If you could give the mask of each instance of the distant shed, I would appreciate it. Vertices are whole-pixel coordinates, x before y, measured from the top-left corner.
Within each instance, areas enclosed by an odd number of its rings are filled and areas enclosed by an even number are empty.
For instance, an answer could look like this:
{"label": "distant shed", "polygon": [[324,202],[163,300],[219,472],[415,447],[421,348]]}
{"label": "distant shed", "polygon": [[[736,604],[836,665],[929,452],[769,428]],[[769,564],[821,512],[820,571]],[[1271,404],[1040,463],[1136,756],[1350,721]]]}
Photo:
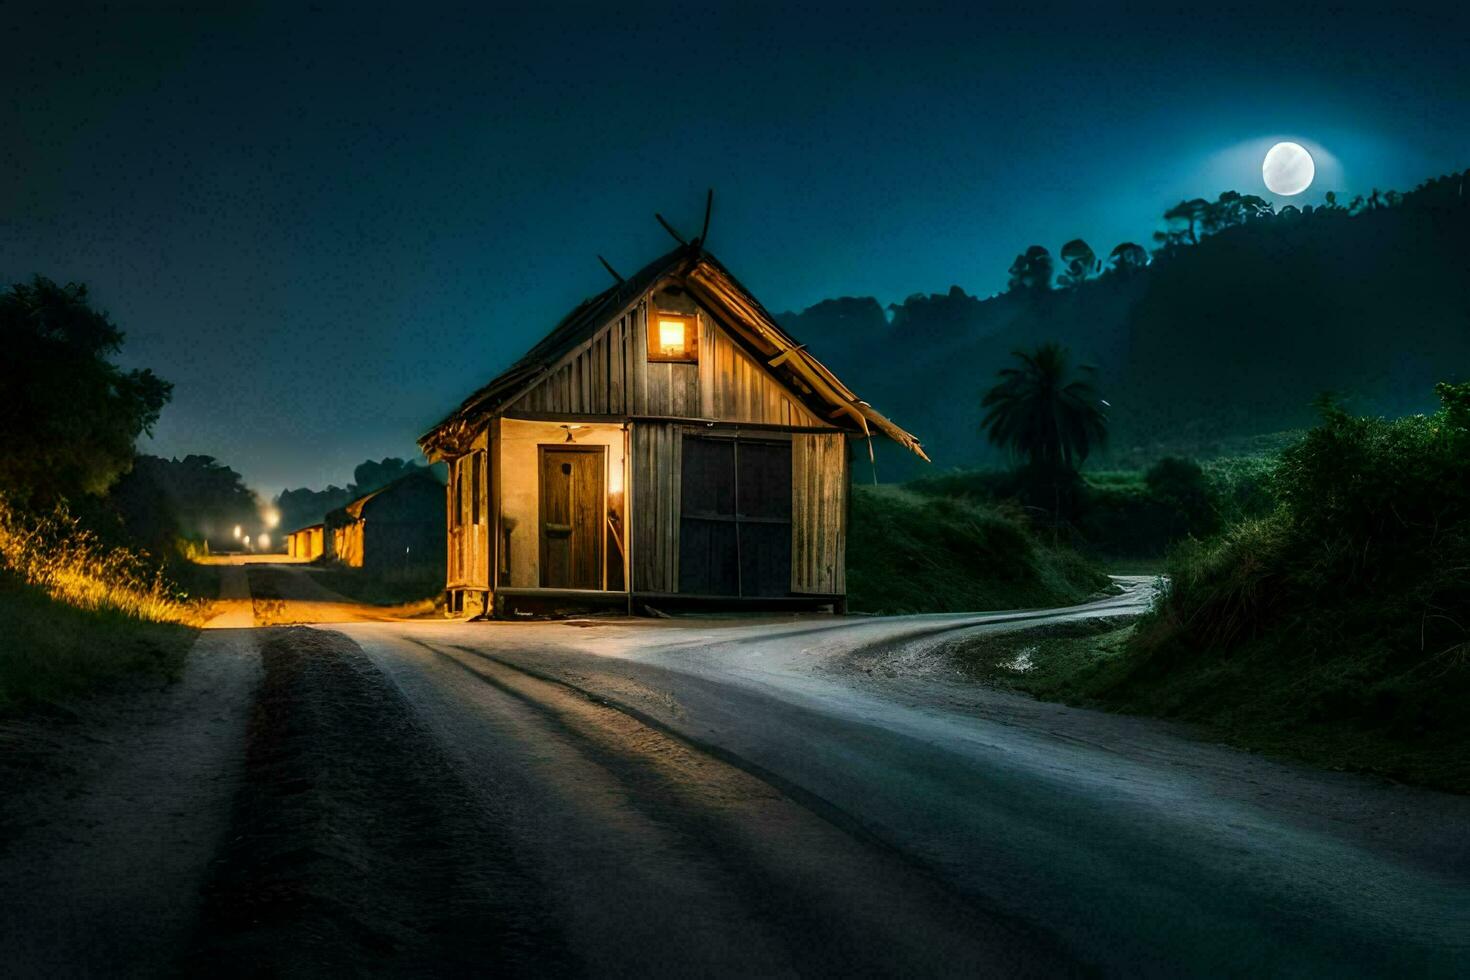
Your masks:
{"label": "distant shed", "polygon": [[303,527],[289,533],[286,540],[288,557],[310,561],[320,557],[324,551],[324,523],[319,523]]}
{"label": "distant shed", "polygon": [[444,485],[428,472],[419,472],[399,479],[325,515],[325,554],[342,564],[373,569],[401,568],[442,562],[446,546],[446,531],[444,521]]}

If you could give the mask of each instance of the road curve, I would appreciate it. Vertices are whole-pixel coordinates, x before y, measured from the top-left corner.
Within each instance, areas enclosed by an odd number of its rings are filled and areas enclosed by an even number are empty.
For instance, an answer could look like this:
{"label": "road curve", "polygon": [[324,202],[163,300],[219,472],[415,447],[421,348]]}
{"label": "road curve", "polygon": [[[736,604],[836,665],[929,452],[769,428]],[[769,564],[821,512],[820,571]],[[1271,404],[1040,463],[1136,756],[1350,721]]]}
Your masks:
{"label": "road curve", "polygon": [[1129,613],[1148,600],[1143,582],[1131,582],[1125,595],[1067,610],[967,616],[648,623],[363,623],[338,626],[388,678],[547,884],[569,945],[600,968],[758,972],[1057,971],[1162,974],[1462,972],[1470,944],[1470,800],[1289,767],[1190,739],[1164,725],[1072,709],[928,678],[877,678],[849,668],[852,650],[878,645],[911,652],[961,632]]}

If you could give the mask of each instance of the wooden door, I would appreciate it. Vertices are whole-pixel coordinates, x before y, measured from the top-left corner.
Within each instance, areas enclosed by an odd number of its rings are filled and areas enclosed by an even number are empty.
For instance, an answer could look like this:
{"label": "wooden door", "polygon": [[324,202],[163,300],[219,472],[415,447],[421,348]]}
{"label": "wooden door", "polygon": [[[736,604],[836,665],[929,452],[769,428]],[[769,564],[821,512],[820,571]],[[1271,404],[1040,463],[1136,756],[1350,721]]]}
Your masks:
{"label": "wooden door", "polygon": [[679,551],[679,592],[694,595],[763,597],[790,595],[792,559],[792,485],[791,444],[787,441],[695,436],[684,440],[681,467],[681,501]]}
{"label": "wooden door", "polygon": [[540,495],[540,583],[542,588],[602,589],[603,546],[605,446],[556,445],[539,447]]}

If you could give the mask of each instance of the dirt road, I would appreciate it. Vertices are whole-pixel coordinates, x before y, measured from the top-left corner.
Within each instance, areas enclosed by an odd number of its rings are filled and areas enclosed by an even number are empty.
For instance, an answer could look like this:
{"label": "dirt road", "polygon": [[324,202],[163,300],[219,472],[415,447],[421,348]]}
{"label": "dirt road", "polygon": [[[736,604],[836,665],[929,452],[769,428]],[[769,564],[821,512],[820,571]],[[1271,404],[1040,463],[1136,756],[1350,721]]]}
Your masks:
{"label": "dirt road", "polygon": [[[1341,775],[1304,771],[1197,741],[1158,723],[1081,711],[961,684],[913,667],[958,632],[1135,612],[1147,598],[1144,582],[1128,582],[1128,594],[1072,610],[983,616],[533,623],[349,622],[326,626],[226,631],[247,640],[236,694],[252,706],[211,807],[229,810],[208,857],[155,882],[179,911],[162,935],[136,938],[128,960],[98,960],[98,949],[0,939],[8,961],[96,971],[99,965],[179,963],[186,972],[417,975],[474,972],[714,974],[1111,973],[1463,974],[1470,952],[1470,800]],[[9,924],[37,934],[67,917],[44,902],[28,919],[10,903]],[[270,587],[289,605],[302,569],[275,570]],[[105,901],[87,906],[92,923],[109,919]]]}

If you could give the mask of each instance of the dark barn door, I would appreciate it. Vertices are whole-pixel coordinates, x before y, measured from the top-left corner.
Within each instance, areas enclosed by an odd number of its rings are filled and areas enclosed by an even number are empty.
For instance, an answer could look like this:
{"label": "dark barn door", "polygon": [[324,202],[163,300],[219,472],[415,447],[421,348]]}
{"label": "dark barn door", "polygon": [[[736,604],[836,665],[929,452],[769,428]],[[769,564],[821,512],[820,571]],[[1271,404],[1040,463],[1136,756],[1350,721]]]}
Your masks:
{"label": "dark barn door", "polygon": [[602,530],[604,499],[604,446],[543,446],[539,448],[540,462],[540,586],[545,588],[602,589]]}
{"label": "dark barn door", "polygon": [[791,447],[789,442],[712,437],[687,437],[683,444],[679,563],[680,592],[686,594],[761,597],[789,595],[791,578]]}
{"label": "dark barn door", "polygon": [[685,437],[682,449],[681,482],[681,517],[679,531],[679,591],[685,594],[738,596],[739,592],[739,566],[735,517],[735,440],[697,437]]}
{"label": "dark barn door", "polygon": [[741,596],[785,596],[791,592],[792,566],[792,459],[790,442],[765,442],[738,440],[736,448],[736,504],[740,562]]}

